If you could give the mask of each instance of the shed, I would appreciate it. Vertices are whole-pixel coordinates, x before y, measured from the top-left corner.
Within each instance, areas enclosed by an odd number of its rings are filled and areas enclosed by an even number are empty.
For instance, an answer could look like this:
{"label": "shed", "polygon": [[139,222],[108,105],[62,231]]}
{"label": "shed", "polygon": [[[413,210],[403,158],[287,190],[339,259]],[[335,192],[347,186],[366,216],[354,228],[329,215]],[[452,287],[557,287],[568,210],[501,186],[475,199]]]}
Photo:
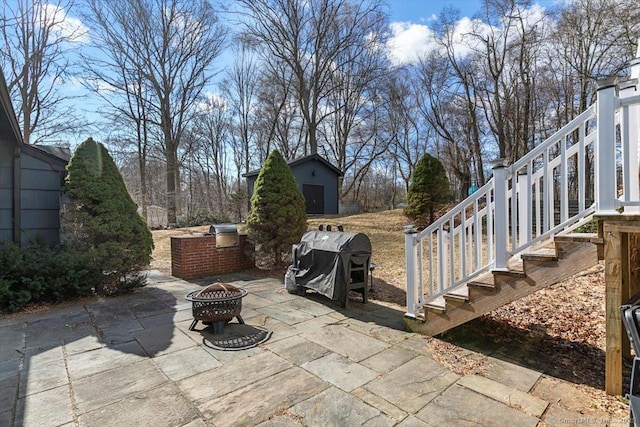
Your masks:
{"label": "shed", "polygon": [[[339,177],[344,176],[342,172],[318,154],[312,154],[288,162],[299,189],[305,199],[306,207],[306,213],[312,215],[337,215],[338,211],[339,189],[338,185],[339,181]],[[260,170],[254,170],[243,175],[247,180],[248,195],[250,200],[253,193],[255,182]]]}
{"label": "shed", "polygon": [[0,71],[0,241],[8,239],[23,246],[37,237],[44,239],[47,245],[54,246],[60,243],[60,224],[61,188],[66,171],[66,166],[70,158],[70,149],[48,146],[29,145],[23,142],[17,119],[11,102],[4,74]]}

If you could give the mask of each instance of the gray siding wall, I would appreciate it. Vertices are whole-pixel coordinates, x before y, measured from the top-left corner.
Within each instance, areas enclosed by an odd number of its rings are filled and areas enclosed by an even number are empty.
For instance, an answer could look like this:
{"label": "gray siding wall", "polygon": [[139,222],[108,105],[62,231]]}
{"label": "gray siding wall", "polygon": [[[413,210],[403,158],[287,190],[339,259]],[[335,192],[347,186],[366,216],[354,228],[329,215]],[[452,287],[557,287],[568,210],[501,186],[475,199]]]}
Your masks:
{"label": "gray siding wall", "polygon": [[329,215],[338,215],[338,178],[335,172],[319,161],[309,161],[292,167],[292,173],[298,184],[298,189],[302,194],[303,184],[324,186],[324,214]]}
{"label": "gray siding wall", "polygon": [[0,140],[0,241],[12,238],[12,231],[13,227],[12,222],[13,198],[13,151],[12,144],[5,140]]}
{"label": "gray siding wall", "polygon": [[[302,195],[304,184],[319,185],[324,187],[324,214],[331,215],[338,215],[338,177],[334,170],[330,169],[323,163],[313,160],[292,166],[292,174],[297,182],[299,191]],[[250,210],[250,200],[253,193],[257,175],[247,176],[247,187],[249,199],[248,204]]]}
{"label": "gray siding wall", "polygon": [[60,243],[60,206],[61,170],[45,162],[23,153],[21,157],[21,202],[22,206],[21,217],[21,244],[27,244],[37,236],[41,236],[48,245],[53,246]]}

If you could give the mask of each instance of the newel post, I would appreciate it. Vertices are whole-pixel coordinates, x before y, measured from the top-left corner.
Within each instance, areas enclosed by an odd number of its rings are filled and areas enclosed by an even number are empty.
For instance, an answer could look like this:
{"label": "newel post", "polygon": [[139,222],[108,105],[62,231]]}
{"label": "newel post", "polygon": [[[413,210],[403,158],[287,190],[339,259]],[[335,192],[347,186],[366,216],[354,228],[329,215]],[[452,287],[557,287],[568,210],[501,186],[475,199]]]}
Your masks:
{"label": "newel post", "polygon": [[616,78],[609,78],[598,81],[597,104],[597,136],[598,140],[596,146],[596,208],[598,214],[611,215],[619,214],[616,210],[617,193],[616,178],[615,122]]}
{"label": "newel post", "polygon": [[494,270],[507,271],[507,251],[508,227],[510,222],[508,218],[507,193],[508,189],[507,180],[507,168],[505,159],[498,159],[492,163],[494,184],[494,200],[495,208],[494,223],[495,245],[495,259]]}
{"label": "newel post", "polygon": [[407,311],[404,315],[415,318],[416,317],[415,308],[419,300],[417,279],[418,253],[418,247],[416,239],[417,232],[417,227],[414,225],[408,225],[404,227],[405,239],[406,273],[406,291]]}

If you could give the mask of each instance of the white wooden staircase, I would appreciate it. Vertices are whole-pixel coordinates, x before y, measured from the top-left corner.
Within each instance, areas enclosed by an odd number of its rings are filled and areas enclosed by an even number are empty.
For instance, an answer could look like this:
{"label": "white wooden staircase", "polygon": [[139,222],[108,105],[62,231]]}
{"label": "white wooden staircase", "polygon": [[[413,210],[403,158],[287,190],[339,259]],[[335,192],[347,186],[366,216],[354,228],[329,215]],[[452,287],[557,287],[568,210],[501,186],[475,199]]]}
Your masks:
{"label": "white wooden staircase", "polygon": [[421,321],[413,323],[412,330],[433,336],[478,317],[511,302],[566,279],[598,263],[599,248],[602,244],[602,239],[591,233],[567,233],[556,235],[551,243],[536,250],[521,254],[521,260],[512,262],[507,270],[488,272],[473,280],[455,287],[424,305],[424,317]]}
{"label": "white wooden staircase", "polygon": [[405,244],[407,275],[407,309],[405,323],[408,329],[430,335],[436,335],[541,289],[564,280],[596,264],[603,255],[603,236],[574,232],[581,226],[601,216],[611,216],[640,213],[639,147],[640,143],[640,52],[632,64],[630,80],[622,82],[612,79],[600,81],[597,102],[510,167],[500,160],[493,165],[493,179],[424,230],[419,231],[413,226],[405,226]]}

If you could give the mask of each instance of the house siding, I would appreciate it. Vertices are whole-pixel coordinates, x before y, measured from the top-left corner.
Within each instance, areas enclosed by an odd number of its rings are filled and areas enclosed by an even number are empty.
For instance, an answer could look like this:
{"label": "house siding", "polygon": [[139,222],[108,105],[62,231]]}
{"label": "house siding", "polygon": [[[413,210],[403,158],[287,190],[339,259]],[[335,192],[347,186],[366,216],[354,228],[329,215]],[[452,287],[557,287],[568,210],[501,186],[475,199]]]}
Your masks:
{"label": "house siding", "polygon": [[21,159],[21,232],[20,241],[23,246],[37,237],[43,239],[47,245],[54,246],[60,243],[60,204],[62,177],[64,168],[54,162],[50,163],[43,161],[23,152]]}
{"label": "house siding", "polygon": [[4,140],[0,140],[0,241],[8,239],[12,239],[13,229],[12,215],[13,207],[13,148],[11,142]]}

